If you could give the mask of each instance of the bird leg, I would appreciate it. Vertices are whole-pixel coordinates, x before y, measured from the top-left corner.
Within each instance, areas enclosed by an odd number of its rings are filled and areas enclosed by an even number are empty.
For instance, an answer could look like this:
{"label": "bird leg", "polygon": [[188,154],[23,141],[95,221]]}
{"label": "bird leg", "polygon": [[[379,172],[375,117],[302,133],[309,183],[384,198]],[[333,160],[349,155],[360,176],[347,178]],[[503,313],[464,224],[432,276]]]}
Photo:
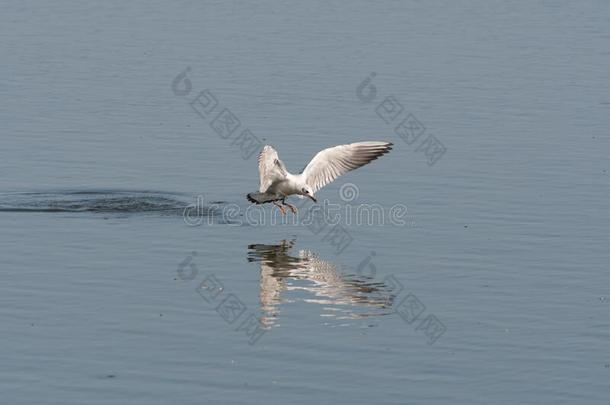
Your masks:
{"label": "bird leg", "polygon": [[285,215],[286,213],[285,208],[281,205],[276,202],[278,201],[273,201],[273,204],[279,208],[282,213],[282,215]]}
{"label": "bird leg", "polygon": [[291,213],[295,214],[297,213],[297,209],[294,205],[287,203],[284,204],[289,207],[289,209],[293,212]]}
{"label": "bird leg", "polygon": [[291,210],[293,214],[296,214],[296,207],[288,203],[287,204],[284,197],[281,201],[283,205],[288,206],[290,210]]}

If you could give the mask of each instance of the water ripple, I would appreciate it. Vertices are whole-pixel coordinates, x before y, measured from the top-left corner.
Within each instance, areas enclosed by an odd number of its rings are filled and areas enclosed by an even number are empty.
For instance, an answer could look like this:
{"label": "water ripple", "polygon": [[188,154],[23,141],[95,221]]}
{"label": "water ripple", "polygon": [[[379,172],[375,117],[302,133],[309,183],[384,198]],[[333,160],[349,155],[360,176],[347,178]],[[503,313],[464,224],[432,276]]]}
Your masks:
{"label": "water ripple", "polygon": [[[68,212],[134,214],[139,213],[152,213],[168,215],[181,215],[192,200],[191,196],[185,194],[150,191],[104,190],[75,190],[73,191],[43,192],[0,193],[0,212]],[[210,209],[207,215],[214,215],[214,211]]]}

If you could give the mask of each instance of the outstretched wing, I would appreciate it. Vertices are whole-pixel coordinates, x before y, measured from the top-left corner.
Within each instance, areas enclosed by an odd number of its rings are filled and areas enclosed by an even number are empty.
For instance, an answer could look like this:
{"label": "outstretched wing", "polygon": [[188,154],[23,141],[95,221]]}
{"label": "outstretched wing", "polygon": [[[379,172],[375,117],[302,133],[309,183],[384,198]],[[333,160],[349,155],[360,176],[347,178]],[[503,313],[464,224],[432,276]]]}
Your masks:
{"label": "outstretched wing", "polygon": [[261,151],[258,157],[259,172],[260,178],[260,183],[259,192],[263,193],[266,192],[270,185],[277,181],[285,178],[287,174],[286,168],[279,158],[277,151],[272,147],[266,144]]}
{"label": "outstretched wing", "polygon": [[368,141],[336,146],[325,149],[316,154],[303,171],[303,174],[307,183],[312,189],[315,192],[345,173],[365,165],[391,150],[393,144],[388,142]]}

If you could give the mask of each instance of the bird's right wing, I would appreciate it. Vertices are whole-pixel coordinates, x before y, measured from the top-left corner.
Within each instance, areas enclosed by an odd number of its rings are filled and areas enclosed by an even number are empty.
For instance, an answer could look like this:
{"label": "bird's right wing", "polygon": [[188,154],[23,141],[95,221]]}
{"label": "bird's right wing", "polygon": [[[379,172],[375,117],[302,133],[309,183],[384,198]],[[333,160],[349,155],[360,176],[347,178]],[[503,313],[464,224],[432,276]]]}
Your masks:
{"label": "bird's right wing", "polygon": [[259,172],[260,178],[260,183],[259,192],[264,193],[273,183],[286,177],[287,173],[286,168],[279,158],[277,151],[272,147],[266,144],[261,151],[258,157]]}
{"label": "bird's right wing", "polygon": [[342,145],[337,146],[325,149],[316,154],[306,167],[303,172],[305,178],[307,183],[315,192],[334,180],[341,175],[367,164],[373,160],[390,151],[392,147],[392,143],[375,141],[369,141]]}

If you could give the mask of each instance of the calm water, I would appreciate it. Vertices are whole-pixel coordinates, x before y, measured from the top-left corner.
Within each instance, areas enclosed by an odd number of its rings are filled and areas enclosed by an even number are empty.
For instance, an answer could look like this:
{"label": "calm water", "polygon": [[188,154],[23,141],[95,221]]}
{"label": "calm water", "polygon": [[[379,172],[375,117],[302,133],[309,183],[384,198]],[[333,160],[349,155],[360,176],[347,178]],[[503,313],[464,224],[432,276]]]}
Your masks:
{"label": "calm water", "polygon": [[[610,390],[609,162],[610,142],[610,7],[607,2],[397,2],[204,2],[7,2],[0,5],[0,122],[0,188],[1,304],[0,390],[4,401],[13,404],[64,404],[423,403],[427,404],[606,403]],[[259,141],[273,144],[291,171],[297,171],[322,147],[364,139],[392,140],[396,145],[389,155],[319,191],[318,197],[348,208],[377,203],[386,215],[397,203],[408,208],[403,224],[367,225],[341,222],[350,244],[337,244],[330,231],[301,223],[255,224],[241,216],[248,207],[244,194],[258,188],[256,161],[238,135],[246,127]],[[225,107],[241,122],[234,135],[216,134],[212,120]],[[205,90],[219,102],[213,114],[199,116],[190,105]],[[401,139],[393,130],[410,113],[420,128]],[[430,166],[426,140],[438,140],[447,151]],[[192,203],[198,224],[183,220],[182,211]],[[357,186],[356,195],[341,193],[349,182]],[[267,206],[258,213],[278,213]],[[374,71],[372,82],[361,84]]]}

